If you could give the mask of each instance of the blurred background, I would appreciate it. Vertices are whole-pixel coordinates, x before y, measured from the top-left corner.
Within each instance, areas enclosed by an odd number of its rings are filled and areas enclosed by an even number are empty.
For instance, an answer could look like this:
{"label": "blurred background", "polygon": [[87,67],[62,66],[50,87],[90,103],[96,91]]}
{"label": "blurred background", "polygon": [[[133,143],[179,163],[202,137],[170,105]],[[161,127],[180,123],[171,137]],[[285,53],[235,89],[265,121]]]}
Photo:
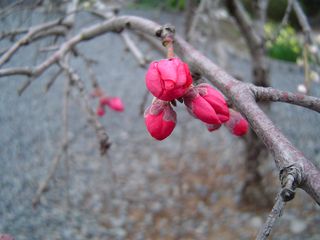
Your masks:
{"label": "blurred background", "polygon": [[[144,76],[149,62],[164,56],[143,37],[129,32],[132,40],[142,52],[146,64],[139,64],[118,34],[108,33],[78,45],[77,52],[95,61],[91,69],[103,90],[110,95],[122,97],[126,110],[121,113],[109,111],[99,120],[105,127],[112,143],[107,156],[100,157],[98,142],[94,130],[89,126],[77,91],[73,89],[70,94],[68,135],[70,140],[68,155],[62,157],[37,205],[33,207],[32,203],[39,185],[48,175],[53,161],[61,151],[63,132],[63,115],[65,74],[59,75],[49,91],[45,91],[46,86],[56,73],[57,69],[55,65],[38,78],[19,96],[17,92],[27,78],[20,76],[1,77],[0,85],[0,232],[12,235],[16,240],[25,239],[177,239],[253,239],[268,215],[280,186],[278,171],[271,156],[262,149],[256,159],[248,165],[248,153],[257,146],[249,144],[253,136],[236,137],[224,128],[210,134],[202,123],[190,116],[181,104],[175,108],[178,115],[177,125],[170,137],[160,142],[153,139],[146,131],[141,111],[151,103],[152,96],[146,94]],[[103,20],[93,12],[110,11],[119,15],[135,15],[151,19],[161,24],[170,23],[175,26],[177,33],[187,38],[190,43],[241,81],[255,82],[252,70],[254,62],[246,41],[225,1],[149,0],[124,1],[80,0],[74,26],[66,37],[51,36],[31,43],[19,49],[10,60],[1,67],[35,66],[51,55],[54,48],[84,28]],[[284,90],[305,92],[320,98],[317,56],[320,42],[320,0],[299,1],[313,30],[314,42],[307,46],[297,17],[292,10],[285,25],[281,23],[288,5],[287,0],[270,0],[267,11],[267,19],[264,25],[265,53],[268,66],[268,85]],[[6,33],[43,23],[63,16],[70,1],[28,0],[20,1],[0,0],[0,49],[1,55],[23,35],[16,34],[6,37]],[[320,117],[318,113],[296,106],[280,103],[274,103],[264,109],[271,119],[296,147],[320,167],[319,125]],[[320,207],[302,190],[298,190],[295,199],[287,204],[282,216],[274,227],[270,239],[320,239]],[[88,93],[92,92],[90,81],[91,73],[84,65],[83,58],[74,56],[70,63],[83,79]],[[255,20],[255,11],[251,1],[241,1],[249,17]],[[247,172],[254,161],[255,180],[249,184],[248,177],[253,172]],[[90,97],[90,103],[94,109],[98,104],[96,99]],[[306,78],[306,62],[309,67]]]}

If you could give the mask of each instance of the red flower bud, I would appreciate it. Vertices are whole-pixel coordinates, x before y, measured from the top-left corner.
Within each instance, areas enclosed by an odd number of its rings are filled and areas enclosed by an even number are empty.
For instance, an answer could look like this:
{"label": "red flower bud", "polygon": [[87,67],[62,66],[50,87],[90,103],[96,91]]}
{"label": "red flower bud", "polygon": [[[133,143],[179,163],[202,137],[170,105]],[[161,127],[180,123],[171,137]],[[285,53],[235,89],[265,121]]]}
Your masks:
{"label": "red flower bud", "polygon": [[224,123],[226,127],[230,130],[231,133],[237,136],[242,136],[246,134],[248,130],[248,123],[246,119],[238,112],[233,110],[234,109],[230,109],[230,120]]}
{"label": "red flower bud", "polygon": [[165,102],[158,99],[156,99],[152,104],[152,105],[147,108],[144,114],[145,122],[148,131],[151,135],[151,136],[160,141],[164,139],[170,135],[175,127],[176,123],[176,113],[172,108],[169,102]]}
{"label": "red flower bud", "polygon": [[97,108],[96,113],[99,117],[101,117],[105,115],[105,111],[103,106],[101,105],[100,104]]}
{"label": "red flower bud", "polygon": [[183,96],[189,87],[192,83],[192,78],[187,64],[183,62],[178,58],[171,58],[157,61],[153,61],[150,65],[145,78],[147,87],[150,92],[156,97],[162,100],[166,101],[170,101]]}
{"label": "red flower bud", "polygon": [[189,112],[191,112],[193,116],[208,124],[220,124],[228,121],[229,117],[229,110],[226,102],[224,98],[220,92],[216,90],[208,84],[200,84],[197,86],[189,89],[187,93],[184,96],[184,102],[187,107]]}
{"label": "red flower bud", "polygon": [[113,98],[109,98],[107,103],[110,108],[116,111],[122,112],[123,110],[124,112],[124,106],[120,98],[118,97],[111,97]]}
{"label": "red flower bud", "polygon": [[212,132],[219,129],[221,126],[221,124],[208,124],[206,125],[209,132]]}

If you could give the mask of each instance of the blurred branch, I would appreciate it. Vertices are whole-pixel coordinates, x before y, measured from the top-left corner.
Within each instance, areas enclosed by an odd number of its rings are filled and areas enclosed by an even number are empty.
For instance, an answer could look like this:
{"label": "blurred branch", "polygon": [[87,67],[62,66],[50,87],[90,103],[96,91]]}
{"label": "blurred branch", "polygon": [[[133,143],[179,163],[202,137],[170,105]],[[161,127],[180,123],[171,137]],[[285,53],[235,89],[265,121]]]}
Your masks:
{"label": "blurred branch", "polygon": [[274,42],[276,40],[280,33],[283,28],[288,24],[288,20],[293,7],[293,0],[288,0],[287,2],[287,6],[283,17],[281,21],[273,35],[269,40],[272,42]]}
{"label": "blurred branch", "polygon": [[[130,36],[129,33],[123,31],[119,33],[129,51],[131,52],[138,62],[141,67],[145,67],[147,61],[144,56],[144,55],[140,50],[138,47],[134,42]],[[90,10],[90,14],[91,13],[100,18],[107,19],[109,19],[117,15],[115,13],[119,10],[117,9],[110,9],[112,10],[108,12],[104,12],[96,10]]]}
{"label": "blurred branch", "polygon": [[242,1],[234,0],[227,0],[227,7],[229,11],[235,18],[246,40],[248,46],[251,52],[254,52],[257,47],[261,44],[261,39],[260,37],[254,28],[251,20],[247,14],[241,2]]}
{"label": "blurred branch", "polygon": [[201,0],[201,1],[197,9],[193,18],[188,32],[186,37],[187,41],[192,42],[192,38],[196,35],[195,34],[196,27],[200,18],[201,14],[205,8],[206,6],[207,0]]}
{"label": "blurred branch", "polygon": [[64,141],[60,150],[53,160],[48,173],[45,179],[41,182],[40,183],[36,193],[32,201],[32,204],[35,209],[40,202],[40,200],[43,193],[47,190],[49,182],[53,176],[61,159],[63,155],[63,151],[62,149],[69,143],[65,143]]}
{"label": "blurred branch", "polygon": [[80,78],[78,74],[76,74],[74,70],[69,66],[67,62],[61,61],[58,63],[65,72],[73,84],[78,88],[83,104],[85,110],[87,114],[88,120],[95,130],[100,146],[100,153],[101,155],[105,155],[110,147],[112,145],[110,144],[108,135],[103,125],[99,122],[95,113],[91,107],[90,106],[88,97],[85,90],[84,85]]}
{"label": "blurred branch", "polygon": [[255,0],[253,1],[254,9],[255,14],[256,12],[257,18],[255,21],[257,31],[263,42],[265,38],[264,37],[265,33],[264,28],[266,22],[267,8],[269,0]]}
{"label": "blurred branch", "polygon": [[[293,2],[293,8],[295,12],[298,19],[299,23],[302,28],[304,35],[305,40],[305,44],[311,45],[315,45],[315,42],[312,35],[312,30],[310,25],[305,14],[302,9],[301,6],[297,0],[292,0]],[[315,55],[317,63],[320,64],[320,58],[319,51],[318,51],[313,55]]]}
{"label": "blurred branch", "polygon": [[141,67],[145,67],[146,63],[146,59],[144,58],[143,54],[139,49],[135,43],[133,41],[129,34],[130,33],[125,32],[121,32],[123,33],[120,33],[125,44],[131,52],[138,62]]}
{"label": "blurred branch", "polygon": [[45,87],[45,92],[48,92],[49,90],[56,80],[60,75],[62,73],[62,69],[59,69],[49,80],[46,84]]}
{"label": "blurred branch", "polygon": [[65,34],[67,29],[69,29],[73,26],[75,18],[75,13],[77,8],[78,0],[74,0],[68,4],[67,7],[66,15],[62,18],[34,26],[29,28],[26,35],[17,41],[1,56],[0,61],[0,67],[12,57],[12,56],[21,46],[26,45],[35,40],[44,37],[52,35],[58,35]]}
{"label": "blurred branch", "polygon": [[62,24],[62,22],[60,18],[59,20],[55,20],[50,22],[38,25],[39,26],[31,27],[28,31],[28,33],[19,40],[12,45],[10,49],[3,54],[0,59],[0,66],[1,66],[11,58],[12,56],[21,46],[26,45],[30,42],[35,35],[40,33],[49,29],[52,31],[52,27],[54,27]]}
{"label": "blurred branch", "polygon": [[13,9],[22,3],[23,3],[24,0],[20,0],[16,1],[10,4],[6,7],[1,10],[0,13],[0,18],[1,18],[5,17],[2,15],[6,15],[10,14],[10,13],[12,10]]}

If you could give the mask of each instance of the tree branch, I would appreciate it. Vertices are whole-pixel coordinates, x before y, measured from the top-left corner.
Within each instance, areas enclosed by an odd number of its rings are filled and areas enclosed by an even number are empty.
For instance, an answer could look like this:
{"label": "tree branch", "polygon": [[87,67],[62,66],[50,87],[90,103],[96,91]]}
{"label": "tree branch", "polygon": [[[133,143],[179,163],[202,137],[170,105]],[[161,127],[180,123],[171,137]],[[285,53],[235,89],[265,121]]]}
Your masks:
{"label": "tree branch", "polygon": [[237,0],[227,0],[227,7],[229,11],[235,18],[244,36],[248,46],[251,52],[253,53],[255,49],[261,45],[261,38],[253,27],[253,23],[252,23],[250,18],[248,17],[246,12],[241,2]]}
{"label": "tree branch", "polygon": [[268,88],[262,87],[260,87],[252,85],[250,89],[254,92],[255,98],[258,101],[264,101],[283,102],[300,106],[313,110],[320,113],[320,99],[315,97],[309,96],[302,94],[289,92],[287,91],[283,91],[269,87]]}
{"label": "tree branch", "polygon": [[[259,107],[256,102],[254,93],[251,89],[250,84],[239,82],[196,50],[179,36],[175,36],[175,47],[176,51],[182,58],[188,62],[192,70],[201,74],[226,95],[233,104],[248,120],[252,128],[263,141],[274,157],[275,162],[279,170],[283,171],[288,168],[294,168],[301,175],[294,178],[294,185],[303,189],[310,194],[310,196],[320,205],[320,172],[313,163],[304,157],[302,153],[293,146],[290,142],[271,121]],[[165,38],[167,30],[154,22],[143,18],[131,16],[124,16],[113,18],[85,29],[62,45],[58,51],[57,51],[43,63],[35,68],[34,72],[38,74],[42,73],[48,66],[57,61],[81,41],[86,41],[110,31],[118,32],[127,27],[136,30],[158,37]],[[75,78],[75,76],[70,69],[65,68],[66,72]]]}
{"label": "tree branch", "polygon": [[51,28],[54,27],[62,24],[62,23],[61,19],[57,20],[56,20],[33,27],[30,28],[27,34],[20,39],[11,46],[10,49],[3,54],[0,59],[0,67],[11,58],[14,53],[22,46],[28,44],[34,36],[40,33],[49,29],[53,29]]}
{"label": "tree branch", "polygon": [[256,240],[263,240],[267,239],[270,234],[273,227],[273,226],[278,218],[282,215],[283,209],[285,205],[285,203],[282,198],[280,194],[280,192],[277,196],[276,201],[265,223],[260,230],[257,237],[256,236]]}
{"label": "tree branch", "polygon": [[102,156],[106,154],[111,145],[110,141],[109,143],[109,138],[105,129],[103,125],[99,122],[95,113],[90,106],[88,97],[85,90],[84,85],[80,78],[70,66],[65,62],[60,61],[59,64],[61,67],[65,72],[72,82],[78,88],[80,95],[82,99],[84,108],[87,113],[87,115],[89,122],[93,127],[95,130],[100,146],[100,153]]}

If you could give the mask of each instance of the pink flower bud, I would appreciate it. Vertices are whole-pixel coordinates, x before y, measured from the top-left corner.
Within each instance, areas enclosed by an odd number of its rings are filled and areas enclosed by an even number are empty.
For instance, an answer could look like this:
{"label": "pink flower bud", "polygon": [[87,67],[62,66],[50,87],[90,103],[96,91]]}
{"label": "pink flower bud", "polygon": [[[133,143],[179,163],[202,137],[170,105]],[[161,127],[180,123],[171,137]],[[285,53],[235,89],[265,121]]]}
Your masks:
{"label": "pink flower bud", "polygon": [[116,111],[122,112],[123,110],[124,112],[124,106],[120,98],[118,97],[111,97],[113,98],[109,98],[107,103],[110,108]]}
{"label": "pink flower bud", "polygon": [[206,125],[209,132],[212,132],[219,129],[221,126],[221,124],[208,124]]}
{"label": "pink flower bud", "polygon": [[105,111],[103,106],[101,105],[100,104],[97,108],[96,112],[97,116],[101,117],[105,115]]}
{"label": "pink flower bud", "polygon": [[226,102],[224,98],[220,92],[216,90],[208,84],[200,84],[197,86],[189,89],[187,93],[184,96],[184,102],[187,107],[189,112],[191,112],[193,116],[208,124],[220,124],[228,121],[229,117],[229,110]]}
{"label": "pink flower bud", "polygon": [[145,122],[147,129],[151,136],[160,141],[168,137],[172,132],[175,127],[176,123],[176,113],[172,108],[169,102],[165,102],[158,99],[156,99],[152,104],[152,105],[147,108],[144,114]]}
{"label": "pink flower bud", "polygon": [[171,58],[157,61],[153,61],[150,65],[145,78],[147,87],[150,92],[156,97],[162,100],[166,101],[170,101],[183,96],[189,87],[192,83],[192,78],[187,64],[183,62],[178,58]]}
{"label": "pink flower bud", "polygon": [[238,112],[233,110],[234,109],[230,109],[230,120],[224,123],[226,127],[230,130],[231,133],[237,136],[242,136],[246,134],[248,130],[248,123],[246,119]]}

